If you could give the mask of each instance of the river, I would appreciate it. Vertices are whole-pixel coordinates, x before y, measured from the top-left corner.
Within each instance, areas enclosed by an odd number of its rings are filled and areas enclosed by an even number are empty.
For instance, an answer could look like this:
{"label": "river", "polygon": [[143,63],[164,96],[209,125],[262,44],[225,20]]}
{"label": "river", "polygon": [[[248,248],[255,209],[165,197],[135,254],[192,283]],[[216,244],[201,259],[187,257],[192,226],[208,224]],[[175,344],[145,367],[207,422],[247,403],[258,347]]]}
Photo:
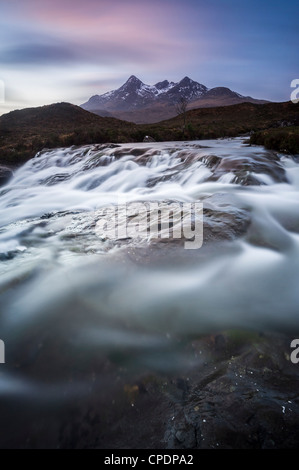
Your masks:
{"label": "river", "polygon": [[[109,436],[117,414],[120,428],[124,406],[134,407],[136,396],[146,387],[139,377],[176,377],[190,374],[210,361],[206,340],[225,331],[245,331],[247,335],[274,334],[296,335],[298,330],[299,278],[299,163],[296,157],[273,153],[261,147],[249,146],[243,138],[208,141],[86,146],[43,151],[16,171],[13,177],[0,191],[0,337],[5,343],[6,364],[0,367],[0,383],[1,411],[6,432],[0,438],[0,444],[12,447],[77,447],[116,446],[115,438],[90,438],[90,428],[97,428],[97,424],[89,425],[86,439],[76,435],[77,420],[86,421],[90,407],[103,410],[99,419],[96,414],[89,419],[104,421]],[[99,226],[106,209],[119,205],[123,208],[133,203],[143,204],[148,215],[152,202],[163,207],[202,204],[203,244],[197,249],[186,249],[185,240],[151,237],[115,237],[100,233]],[[196,215],[189,214],[191,224],[196,227]],[[122,213],[122,224],[128,221]]]}

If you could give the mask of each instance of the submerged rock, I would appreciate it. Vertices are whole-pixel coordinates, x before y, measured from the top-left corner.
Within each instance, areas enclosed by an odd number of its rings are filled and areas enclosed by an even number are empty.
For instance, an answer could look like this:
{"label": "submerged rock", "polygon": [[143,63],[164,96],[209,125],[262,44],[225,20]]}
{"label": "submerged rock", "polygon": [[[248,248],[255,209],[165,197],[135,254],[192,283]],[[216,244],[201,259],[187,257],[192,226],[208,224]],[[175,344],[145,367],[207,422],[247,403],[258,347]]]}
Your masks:
{"label": "submerged rock", "polygon": [[144,140],[142,141],[145,142],[156,142],[155,139],[150,136],[145,136]]}
{"label": "submerged rock", "polygon": [[[101,448],[135,448],[198,449],[252,449],[297,448],[299,437],[298,423],[299,413],[299,402],[297,396],[299,381],[299,369],[288,360],[289,342],[286,337],[232,332],[222,334],[219,342],[219,335],[204,338],[193,344],[194,353],[198,356],[202,355],[205,362],[178,378],[158,376],[146,377],[138,381],[140,393],[136,396],[131,408],[124,407],[123,412],[116,406],[107,420],[103,419],[104,413],[93,408],[95,426],[88,424],[87,413],[77,428],[78,447],[84,447],[84,430],[89,429],[89,439],[94,433],[94,446]],[[63,448],[70,445],[69,437],[61,435]],[[113,433],[111,426],[113,421]]]}

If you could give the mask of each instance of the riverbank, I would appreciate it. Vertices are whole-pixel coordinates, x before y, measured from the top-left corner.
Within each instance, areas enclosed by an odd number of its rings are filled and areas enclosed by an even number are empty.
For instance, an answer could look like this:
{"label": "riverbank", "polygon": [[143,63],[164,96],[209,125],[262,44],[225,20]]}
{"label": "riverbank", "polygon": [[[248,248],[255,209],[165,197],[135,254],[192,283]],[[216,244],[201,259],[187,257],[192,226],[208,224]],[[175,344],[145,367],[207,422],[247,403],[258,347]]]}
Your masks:
{"label": "riverbank", "polygon": [[[131,143],[142,142],[147,135],[158,142],[213,139],[244,135],[251,136],[251,143],[265,143],[267,147],[276,150],[285,149],[293,154],[298,147],[299,104],[288,103],[271,103],[263,105],[255,105],[248,103],[223,107],[191,110],[186,113],[186,119],[181,116],[155,124],[147,125],[139,125],[111,118],[103,118],[68,103],[63,103],[47,106],[16,111],[0,117],[0,165],[19,165],[27,161],[45,148],[53,148],[106,143]],[[269,134],[275,133],[275,138],[268,138]],[[288,131],[289,126],[292,131]]]}
{"label": "riverbank", "polygon": [[254,133],[250,138],[250,143],[254,145],[261,145],[265,146],[265,148],[288,154],[299,155],[299,127],[290,126],[282,128],[270,129],[265,130]]}

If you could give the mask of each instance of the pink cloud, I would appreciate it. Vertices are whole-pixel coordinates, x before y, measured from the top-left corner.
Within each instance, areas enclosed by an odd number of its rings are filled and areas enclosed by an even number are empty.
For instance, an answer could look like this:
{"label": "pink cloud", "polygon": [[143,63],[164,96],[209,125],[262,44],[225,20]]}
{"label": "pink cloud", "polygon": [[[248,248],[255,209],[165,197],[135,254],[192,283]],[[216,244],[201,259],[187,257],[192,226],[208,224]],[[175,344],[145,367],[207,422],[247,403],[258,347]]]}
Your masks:
{"label": "pink cloud", "polygon": [[[17,10],[13,9],[16,16],[20,16],[36,28],[76,43],[81,47],[91,43],[104,45],[113,49],[118,46],[123,50],[126,46],[131,50],[144,50],[145,55],[152,55],[158,58],[164,53],[169,53],[173,50],[176,54],[181,53],[191,45],[180,32],[179,26],[182,18],[182,12],[175,2],[171,2],[171,14],[168,2],[146,2],[131,0],[127,1],[87,0],[25,0]],[[11,8],[20,1],[11,0],[10,4]]]}

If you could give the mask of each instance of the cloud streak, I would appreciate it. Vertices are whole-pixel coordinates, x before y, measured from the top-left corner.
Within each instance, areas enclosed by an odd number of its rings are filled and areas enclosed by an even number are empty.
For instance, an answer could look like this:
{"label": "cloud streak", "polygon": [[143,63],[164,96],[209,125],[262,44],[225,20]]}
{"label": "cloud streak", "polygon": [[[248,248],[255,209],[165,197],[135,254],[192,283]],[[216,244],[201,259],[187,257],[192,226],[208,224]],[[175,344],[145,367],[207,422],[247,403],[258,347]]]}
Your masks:
{"label": "cloud streak", "polygon": [[[97,2],[90,0],[84,2],[54,1],[40,1],[28,0],[23,2],[27,7],[20,10],[16,18],[13,7],[17,3],[12,0],[8,12],[8,40],[0,46],[0,63],[27,65],[37,64],[41,65],[64,62],[93,62],[100,61],[105,64],[129,62],[133,63],[140,62],[157,64],[166,62],[171,63],[180,53],[183,58],[187,48],[192,46],[189,42],[178,35],[174,29],[175,21],[165,10],[165,6],[160,6],[158,17],[149,3],[145,8],[136,2]],[[23,16],[27,19],[22,25],[28,28],[21,33],[17,33],[13,40],[9,37],[11,22],[18,22],[18,17]],[[20,43],[16,42],[20,36]]]}

